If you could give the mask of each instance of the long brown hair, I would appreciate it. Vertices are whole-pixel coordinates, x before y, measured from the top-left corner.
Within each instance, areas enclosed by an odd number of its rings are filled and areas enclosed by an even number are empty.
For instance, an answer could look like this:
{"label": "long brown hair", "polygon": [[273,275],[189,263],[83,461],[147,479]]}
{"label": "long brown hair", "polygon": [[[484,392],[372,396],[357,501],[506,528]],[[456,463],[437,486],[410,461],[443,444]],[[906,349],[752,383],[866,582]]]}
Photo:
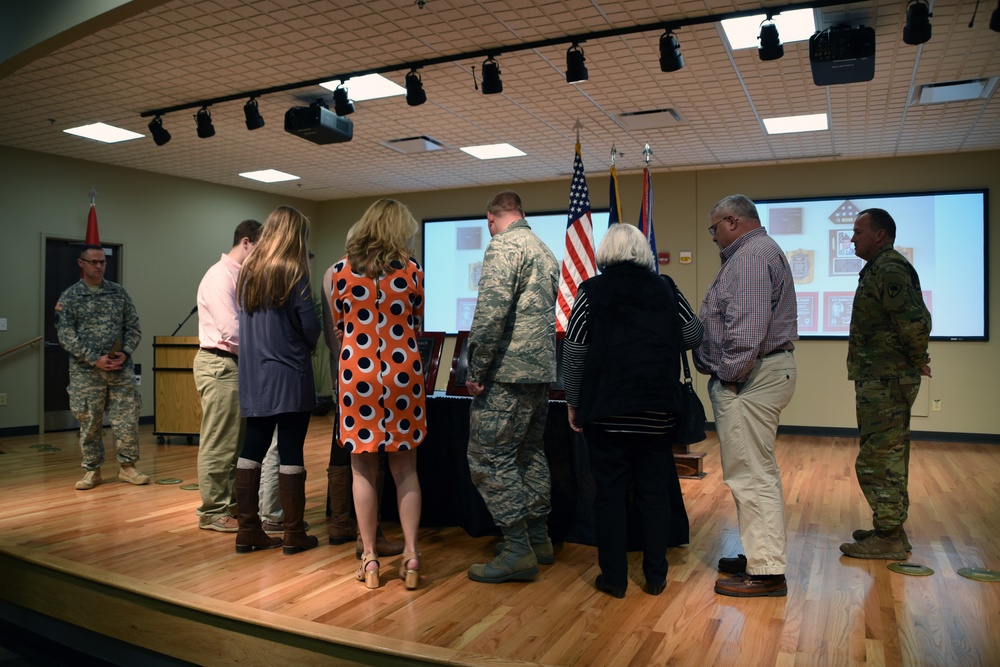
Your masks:
{"label": "long brown hair", "polygon": [[373,203],[367,210],[359,221],[354,224],[348,234],[346,245],[347,258],[353,271],[373,278],[383,273],[392,273],[392,262],[398,260],[404,262],[410,257],[410,242],[417,230],[417,223],[406,206],[395,200],[383,198]]}
{"label": "long brown hair", "polygon": [[303,277],[309,278],[310,269],[308,244],[310,228],[309,220],[293,207],[279,205],[266,219],[256,247],[242,264],[237,285],[237,300],[243,310],[249,313],[283,306],[292,295],[292,291]]}

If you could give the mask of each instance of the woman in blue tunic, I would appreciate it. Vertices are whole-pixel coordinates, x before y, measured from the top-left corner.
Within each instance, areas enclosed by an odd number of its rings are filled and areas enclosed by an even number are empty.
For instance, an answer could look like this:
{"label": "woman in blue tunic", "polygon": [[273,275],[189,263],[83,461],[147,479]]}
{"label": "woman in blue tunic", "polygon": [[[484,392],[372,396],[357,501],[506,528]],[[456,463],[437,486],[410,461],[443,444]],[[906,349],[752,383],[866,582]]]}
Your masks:
{"label": "woman in blue tunic", "polygon": [[[292,554],[318,546],[317,538],[306,533],[303,519],[305,500],[305,474],[303,448],[315,395],[311,355],[322,330],[311,299],[309,251],[309,220],[294,208],[283,206],[275,209],[265,221],[257,246],[242,266],[237,284],[237,300],[240,307],[239,396],[242,416],[246,418],[246,436],[237,466],[235,485],[239,529],[236,538],[237,554],[284,545],[284,554]],[[279,456],[279,492],[284,514],[284,540],[269,537],[261,528],[258,497],[262,462],[276,428]]]}

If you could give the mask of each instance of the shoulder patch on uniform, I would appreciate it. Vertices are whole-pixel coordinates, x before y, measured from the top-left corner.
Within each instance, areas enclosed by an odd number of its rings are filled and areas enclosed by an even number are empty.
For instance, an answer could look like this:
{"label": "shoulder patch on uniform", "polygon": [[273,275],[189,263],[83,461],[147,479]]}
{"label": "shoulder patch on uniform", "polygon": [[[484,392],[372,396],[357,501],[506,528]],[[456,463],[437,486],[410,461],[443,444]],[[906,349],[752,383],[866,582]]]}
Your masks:
{"label": "shoulder patch on uniform", "polygon": [[902,284],[894,282],[889,282],[886,287],[887,293],[890,298],[894,298],[899,295],[902,290]]}

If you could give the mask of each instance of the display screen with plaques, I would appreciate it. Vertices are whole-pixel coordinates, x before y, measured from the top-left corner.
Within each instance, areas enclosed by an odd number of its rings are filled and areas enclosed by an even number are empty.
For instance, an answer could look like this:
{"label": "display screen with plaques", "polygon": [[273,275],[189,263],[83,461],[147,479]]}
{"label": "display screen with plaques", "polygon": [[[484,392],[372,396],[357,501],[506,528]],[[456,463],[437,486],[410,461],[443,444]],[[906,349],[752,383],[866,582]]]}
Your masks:
{"label": "display screen with plaques", "polygon": [[988,190],[959,191],[840,196],[805,199],[755,199],[762,223],[787,256],[793,274],[798,306],[798,331],[800,338],[842,338],[849,335],[853,298],[865,260],[856,256],[852,241],[854,221],[860,211],[874,207],[887,210],[896,222],[895,248],[917,269],[926,304],[932,315],[932,340],[988,340],[987,244]]}
{"label": "display screen with plaques", "polygon": [[[457,334],[447,392],[448,395],[459,396],[469,396],[466,384],[468,369],[468,331],[462,331]],[[549,393],[550,399],[565,400],[565,392],[563,384],[562,359],[562,346],[565,334],[559,333],[556,340],[556,356],[557,380],[551,384]]]}

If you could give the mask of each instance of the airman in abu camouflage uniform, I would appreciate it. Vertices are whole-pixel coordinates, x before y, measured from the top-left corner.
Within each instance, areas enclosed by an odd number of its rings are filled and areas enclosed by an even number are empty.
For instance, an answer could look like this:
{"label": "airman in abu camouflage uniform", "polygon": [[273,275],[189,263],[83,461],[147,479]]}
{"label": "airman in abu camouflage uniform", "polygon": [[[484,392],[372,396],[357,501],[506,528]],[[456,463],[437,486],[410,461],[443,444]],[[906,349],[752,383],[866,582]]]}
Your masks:
{"label": "airman in abu camouflage uniform", "polygon": [[77,490],[89,490],[101,482],[100,468],[104,461],[104,447],[102,439],[103,417],[107,410],[121,468],[117,477],[122,481],[137,485],[148,484],[151,479],[134,468],[139,457],[138,424],[141,407],[141,398],[135,375],[132,355],[141,338],[138,315],[131,299],[121,286],[103,279],[106,263],[105,253],[99,245],[83,246],[78,263],[82,270],[82,279],[63,292],[55,306],[56,326],[60,344],[70,355],[70,383],[68,389],[71,410],[80,424],[80,439],[85,477],[76,483]]}
{"label": "airman in abu camouflage uniform", "polygon": [[491,197],[486,214],[492,238],[485,252],[479,288],[479,295],[468,341],[467,387],[474,397],[470,413],[470,436],[468,458],[473,482],[505,537],[500,553],[489,563],[471,565],[469,578],[486,583],[531,579],[538,571],[538,563],[553,563],[554,557],[546,522],[550,509],[550,474],[542,443],[548,409],[548,384],[556,379],[555,336],[555,305],[559,266],[550,249],[533,233],[525,220],[520,196],[507,190]]}
{"label": "airman in abu camouflage uniform", "polygon": [[904,560],[911,549],[904,528],[909,502],[907,489],[910,446],[910,424],[911,408],[919,389],[922,375],[930,376],[928,345],[932,319],[923,299],[918,275],[910,263],[893,248],[897,228],[891,216],[883,209],[869,209],[859,213],[855,221],[853,241],[856,254],[867,262],[861,272],[852,310],[847,365],[850,379],[855,381],[857,417],[860,435],[860,449],[855,466],[859,484],[873,512],[873,530],[855,530],[852,536],[856,541],[840,545],[841,551],[851,557]]}

